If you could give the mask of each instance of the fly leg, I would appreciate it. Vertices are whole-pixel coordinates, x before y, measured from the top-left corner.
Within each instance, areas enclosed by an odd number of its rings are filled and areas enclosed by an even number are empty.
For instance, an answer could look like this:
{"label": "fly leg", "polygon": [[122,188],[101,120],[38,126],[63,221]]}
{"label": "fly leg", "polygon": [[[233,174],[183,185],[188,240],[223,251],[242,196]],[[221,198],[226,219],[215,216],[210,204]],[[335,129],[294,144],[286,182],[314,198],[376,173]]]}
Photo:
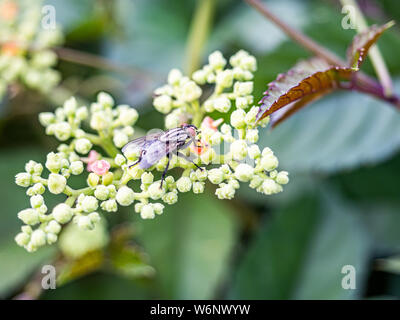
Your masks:
{"label": "fly leg", "polygon": [[168,157],[168,161],[166,166],[163,172],[160,185],[160,189],[162,189],[163,181],[164,183],[165,176],[168,170],[170,162],[170,154],[168,154],[167,157]]}
{"label": "fly leg", "polygon": [[139,162],[143,159],[142,158],[146,151],[144,150],[142,150],[137,161],[132,164],[128,166],[128,168],[132,168],[130,167],[137,165],[135,164],[141,163]]}
{"label": "fly leg", "polygon": [[184,154],[180,152],[177,152],[177,156],[178,156],[190,162],[196,166],[196,167],[202,171],[204,170],[204,169],[200,167],[195,163],[187,156]]}

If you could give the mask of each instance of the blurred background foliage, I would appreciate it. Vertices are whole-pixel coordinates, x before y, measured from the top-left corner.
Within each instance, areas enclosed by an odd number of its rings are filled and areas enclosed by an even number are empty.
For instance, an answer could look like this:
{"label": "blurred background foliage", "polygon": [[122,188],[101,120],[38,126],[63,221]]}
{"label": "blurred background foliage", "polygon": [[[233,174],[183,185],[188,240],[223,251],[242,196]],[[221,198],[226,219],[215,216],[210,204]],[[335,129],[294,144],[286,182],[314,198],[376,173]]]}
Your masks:
{"label": "blurred background foliage", "polygon": [[[23,190],[14,184],[14,175],[21,170],[28,159],[43,161],[44,155],[55,147],[57,141],[46,136],[36,118],[40,111],[51,110],[71,93],[89,101],[101,90],[110,91],[119,103],[127,103],[138,109],[141,115],[139,125],[145,130],[162,126],[162,116],[152,109],[152,90],[164,82],[170,68],[185,66],[189,30],[197,7],[196,1],[132,0],[48,0],[56,8],[57,20],[62,26],[66,36],[65,47],[107,58],[115,71],[108,71],[103,62],[93,68],[61,59],[57,67],[64,77],[62,83],[48,98],[26,90],[0,104],[0,179],[1,197],[0,240],[0,298],[10,298],[26,289],[26,283],[34,284],[43,264],[56,262],[59,270],[57,290],[46,290],[40,297],[44,299],[213,299],[321,299],[400,298],[400,232],[400,205],[399,192],[400,170],[400,113],[385,103],[357,93],[336,93],[311,105],[272,131],[267,129],[262,132],[262,147],[270,145],[281,161],[280,167],[290,172],[291,181],[282,194],[266,197],[243,188],[235,200],[219,201],[213,194],[212,186],[202,195],[182,194],[178,203],[169,207],[157,220],[143,221],[129,208],[107,216],[107,224],[102,224],[88,235],[77,234],[72,226],[63,232],[70,235],[60,239],[60,247],[44,248],[31,255],[16,245],[13,239],[20,226],[16,213],[27,205]],[[213,17],[204,46],[199,53],[202,63],[212,50],[218,49],[228,56],[240,49],[245,49],[258,58],[258,69],[255,79],[255,95],[258,100],[270,81],[309,54],[241,0],[213,1]],[[342,56],[356,31],[341,28],[342,15],[339,0],[269,0],[265,3],[282,19]],[[400,19],[400,7],[395,0],[359,0],[370,24]],[[379,45],[394,80],[400,76],[400,29],[398,25],[382,36]],[[341,286],[343,265],[354,265],[357,271],[357,290],[344,290]],[[367,61],[364,70],[373,76],[372,65]],[[110,239],[100,244],[96,239],[105,235]],[[74,239],[75,252],[70,251],[70,238]],[[394,81],[400,93],[400,80]]]}

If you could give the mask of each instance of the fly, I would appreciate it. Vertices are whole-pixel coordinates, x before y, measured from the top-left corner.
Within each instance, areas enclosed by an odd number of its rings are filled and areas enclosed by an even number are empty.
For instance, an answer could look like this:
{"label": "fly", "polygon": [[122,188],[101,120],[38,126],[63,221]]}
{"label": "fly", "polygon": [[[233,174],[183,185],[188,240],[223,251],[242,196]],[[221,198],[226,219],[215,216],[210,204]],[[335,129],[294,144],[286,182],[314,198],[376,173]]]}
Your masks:
{"label": "fly", "polygon": [[189,124],[183,124],[182,126],[164,131],[162,131],[144,136],[133,140],[127,143],[122,149],[123,154],[135,151],[139,151],[139,157],[137,161],[129,166],[129,168],[135,165],[138,165],[140,169],[147,169],[155,164],[165,156],[168,156],[168,162],[162,175],[160,187],[161,188],[167,171],[168,169],[171,157],[174,153],[178,156],[187,160],[194,164],[198,169],[203,170],[188,157],[178,150],[188,147],[192,143],[196,144],[197,127]]}

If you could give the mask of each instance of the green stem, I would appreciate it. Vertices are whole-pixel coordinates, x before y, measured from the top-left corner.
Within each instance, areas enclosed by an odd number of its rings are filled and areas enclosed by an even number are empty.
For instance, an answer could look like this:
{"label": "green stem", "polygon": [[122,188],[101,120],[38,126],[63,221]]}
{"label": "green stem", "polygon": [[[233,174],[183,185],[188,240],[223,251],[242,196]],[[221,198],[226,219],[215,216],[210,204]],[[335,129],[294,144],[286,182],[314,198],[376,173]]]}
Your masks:
{"label": "green stem", "polygon": [[[369,51],[369,57],[371,61],[376,73],[383,88],[386,96],[391,96],[393,92],[393,85],[391,77],[383,57],[379,49],[378,45],[374,44]],[[354,21],[352,21],[356,26],[357,30],[359,33],[367,29],[368,25],[361,10],[358,5],[356,1],[352,0],[341,0],[342,6],[351,6],[355,11],[355,16],[350,15],[350,19],[354,18]]]}
{"label": "green stem", "polygon": [[208,36],[214,11],[215,4],[215,0],[198,0],[195,13],[192,21],[188,37],[187,45],[186,50],[186,60],[184,68],[187,74],[191,75],[199,66],[204,45]]}

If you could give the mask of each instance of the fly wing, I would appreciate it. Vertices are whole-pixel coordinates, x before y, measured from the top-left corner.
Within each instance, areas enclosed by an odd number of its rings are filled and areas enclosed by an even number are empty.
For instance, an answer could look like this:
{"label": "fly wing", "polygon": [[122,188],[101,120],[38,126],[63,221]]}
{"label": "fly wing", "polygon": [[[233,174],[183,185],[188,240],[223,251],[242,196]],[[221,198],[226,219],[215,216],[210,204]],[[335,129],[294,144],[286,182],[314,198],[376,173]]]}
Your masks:
{"label": "fly wing", "polygon": [[165,132],[160,131],[160,132],[155,133],[144,136],[133,140],[129,142],[121,149],[124,154],[127,153],[133,152],[137,150],[140,151],[148,144],[155,140],[159,139],[159,137]]}
{"label": "fly wing", "polygon": [[153,142],[146,146],[146,151],[143,155],[138,165],[140,169],[146,169],[154,165],[155,164],[164,157],[169,154],[170,147],[169,144],[159,140],[154,140]]}

